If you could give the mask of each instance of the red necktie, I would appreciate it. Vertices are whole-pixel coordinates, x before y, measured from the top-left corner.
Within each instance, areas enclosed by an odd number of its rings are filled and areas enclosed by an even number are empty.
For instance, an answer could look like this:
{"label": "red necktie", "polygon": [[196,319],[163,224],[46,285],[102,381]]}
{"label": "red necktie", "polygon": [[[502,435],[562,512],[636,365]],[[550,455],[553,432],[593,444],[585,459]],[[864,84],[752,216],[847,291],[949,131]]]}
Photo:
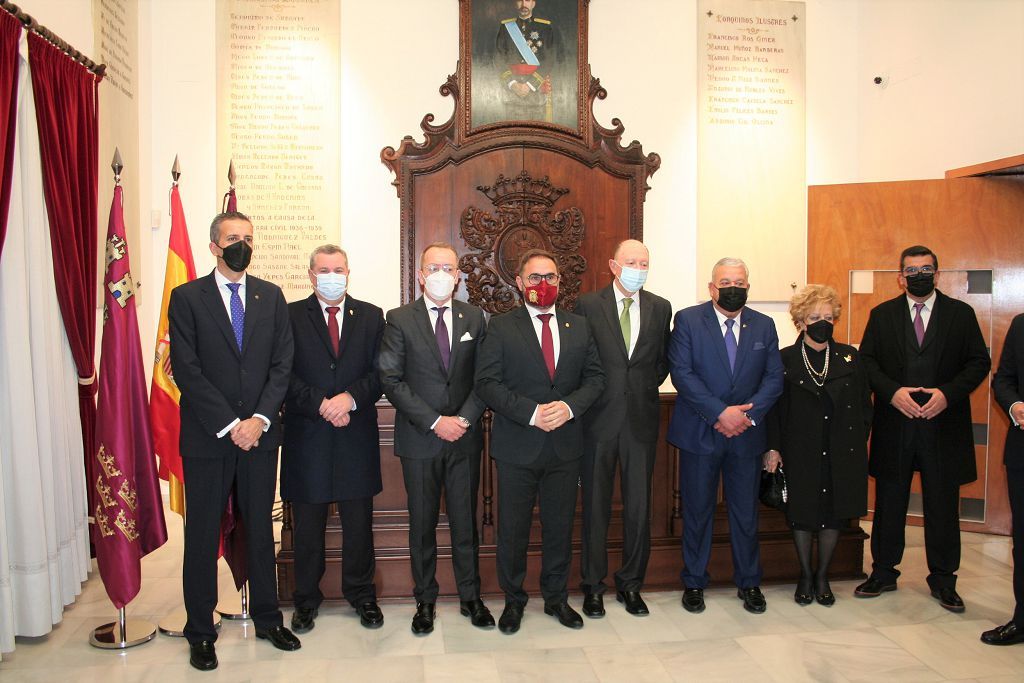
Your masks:
{"label": "red necktie", "polygon": [[330,306],[325,308],[328,314],[328,329],[329,335],[335,356],[339,354],[340,340],[340,334],[338,322],[336,316],[340,309],[338,306]]}
{"label": "red necktie", "polygon": [[542,354],[550,376],[553,381],[555,373],[555,364],[553,338],[551,329],[549,324],[550,320],[554,315],[550,313],[538,314],[537,317],[542,323],[542,337],[541,346]]}

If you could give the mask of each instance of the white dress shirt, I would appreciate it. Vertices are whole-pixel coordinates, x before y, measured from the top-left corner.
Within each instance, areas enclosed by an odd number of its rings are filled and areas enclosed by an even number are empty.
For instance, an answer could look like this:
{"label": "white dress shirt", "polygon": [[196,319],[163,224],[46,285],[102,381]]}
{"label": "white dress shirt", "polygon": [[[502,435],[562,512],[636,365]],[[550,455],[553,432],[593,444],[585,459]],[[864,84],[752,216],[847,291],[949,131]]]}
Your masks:
{"label": "white dress shirt", "polygon": [[[231,290],[227,285],[233,283],[229,280],[216,268],[214,274],[215,280],[230,322],[231,320],[231,306],[230,302],[232,294]],[[244,272],[238,281],[239,287],[238,292],[244,312],[246,301],[246,286],[247,276]],[[222,438],[226,435],[240,422],[240,418],[236,418],[216,434],[217,438]],[[269,419],[265,416],[254,413],[253,417],[259,417],[264,423],[263,431],[267,433],[271,424]]]}
{"label": "white dress shirt", "polygon": [[[933,290],[932,294],[923,302],[925,307],[921,309],[921,317],[925,331],[927,329],[937,296],[936,292]],[[915,305],[919,302],[916,302],[908,296],[906,298],[909,308],[910,317],[912,324],[915,317]]]}
{"label": "white dress shirt", "polygon": [[[640,320],[640,299],[639,290],[628,297],[632,300],[629,311],[630,333],[630,340],[627,352],[627,357],[631,357],[635,349],[639,334]],[[615,296],[617,316],[621,321],[621,317],[624,307],[623,300],[627,297],[614,283],[612,288]]]}
{"label": "white dress shirt", "polygon": [[[726,322],[729,318],[725,315],[717,308],[713,306],[713,309],[718,319],[721,333],[724,338],[728,330]],[[732,329],[736,339],[738,349],[738,345],[741,329],[742,308],[740,312],[734,319],[735,323]]]}
{"label": "white dress shirt", "polygon": [[[556,369],[557,367],[560,350],[560,337],[557,318],[555,314],[555,307],[553,306],[546,310],[535,307],[528,304],[524,304],[530,315],[541,349],[543,348],[543,342],[542,337],[543,331],[543,322],[537,317],[539,314],[550,313],[553,315],[548,322],[552,334],[553,348],[553,355]],[[529,422],[530,426],[535,426],[539,409],[539,405]],[[574,415],[572,410],[565,401],[560,401],[565,405],[569,413],[569,419],[573,419]]]}

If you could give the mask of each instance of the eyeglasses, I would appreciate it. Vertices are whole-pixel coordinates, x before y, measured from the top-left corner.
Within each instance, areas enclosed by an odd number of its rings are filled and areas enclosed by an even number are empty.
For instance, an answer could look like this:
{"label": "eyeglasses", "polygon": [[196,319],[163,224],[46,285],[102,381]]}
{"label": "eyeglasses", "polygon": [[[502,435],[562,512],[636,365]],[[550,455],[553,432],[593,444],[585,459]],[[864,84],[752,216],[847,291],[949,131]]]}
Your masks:
{"label": "eyeglasses", "polygon": [[540,274],[534,273],[529,275],[525,278],[528,283],[534,286],[539,285],[541,281],[545,281],[550,285],[557,285],[560,280],[560,276],[556,273]]}
{"label": "eyeglasses", "polygon": [[438,264],[435,263],[431,264],[426,264],[422,267],[424,271],[429,274],[434,274],[442,271],[447,274],[452,275],[456,274],[458,271],[458,267],[450,264]]}
{"label": "eyeglasses", "polygon": [[902,272],[905,276],[913,276],[919,274],[935,274],[936,270],[935,266],[925,265],[927,266],[917,267],[912,266],[904,268]]}

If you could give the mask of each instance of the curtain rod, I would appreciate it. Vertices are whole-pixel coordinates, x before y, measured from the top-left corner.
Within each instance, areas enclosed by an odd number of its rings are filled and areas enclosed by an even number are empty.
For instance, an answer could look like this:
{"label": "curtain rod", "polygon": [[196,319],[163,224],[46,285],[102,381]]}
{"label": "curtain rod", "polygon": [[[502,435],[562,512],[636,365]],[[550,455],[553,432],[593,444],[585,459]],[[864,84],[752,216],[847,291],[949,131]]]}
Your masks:
{"label": "curtain rod", "polygon": [[106,69],[106,64],[97,64],[47,28],[30,15],[24,12],[15,4],[6,0],[0,0],[0,7],[15,17],[29,31],[37,34],[62,51],[68,56],[102,79]]}

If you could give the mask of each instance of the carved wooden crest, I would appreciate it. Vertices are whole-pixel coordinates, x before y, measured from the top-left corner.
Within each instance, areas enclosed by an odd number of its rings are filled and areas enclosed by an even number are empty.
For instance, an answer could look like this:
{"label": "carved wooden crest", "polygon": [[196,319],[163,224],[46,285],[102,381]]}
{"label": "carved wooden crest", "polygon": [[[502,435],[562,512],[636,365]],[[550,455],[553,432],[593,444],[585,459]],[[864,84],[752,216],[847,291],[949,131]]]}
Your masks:
{"label": "carved wooden crest", "polygon": [[573,310],[579,292],[581,275],[586,271],[587,261],[579,252],[584,236],[584,216],[578,207],[572,207],[555,211],[554,204],[570,191],[566,188],[553,187],[546,176],[537,180],[525,170],[513,179],[500,174],[493,186],[477,186],[478,190],[490,199],[494,207],[491,211],[469,207],[461,214],[460,235],[471,251],[460,258],[459,267],[467,276],[466,284],[470,303],[492,314],[504,313],[519,305],[520,299],[515,282],[520,258],[529,249],[545,249],[555,254],[562,278],[559,287],[558,305]]}

